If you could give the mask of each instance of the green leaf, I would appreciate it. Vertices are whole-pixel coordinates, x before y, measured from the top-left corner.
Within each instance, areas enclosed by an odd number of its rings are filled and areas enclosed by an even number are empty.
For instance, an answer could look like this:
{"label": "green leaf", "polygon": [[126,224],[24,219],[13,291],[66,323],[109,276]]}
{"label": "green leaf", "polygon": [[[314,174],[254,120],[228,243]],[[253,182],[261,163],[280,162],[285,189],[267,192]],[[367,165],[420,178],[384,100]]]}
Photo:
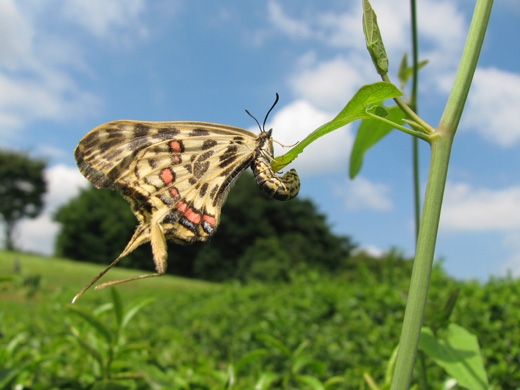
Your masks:
{"label": "green leaf", "polygon": [[124,329],[132,318],[143,308],[148,305],[155,301],[156,298],[152,297],[150,298],[145,298],[134,303],[129,306],[122,319],[121,325],[121,329]]}
{"label": "green leaf", "polygon": [[100,334],[106,339],[109,344],[112,340],[112,335],[109,329],[94,316],[92,314],[85,311],[77,306],[68,306],[68,310],[82,318],[86,321]]}
{"label": "green leaf", "polygon": [[115,317],[116,319],[117,327],[120,328],[122,323],[123,313],[123,306],[122,301],[120,295],[117,291],[113,286],[110,290],[112,298]]}
{"label": "green leaf", "polygon": [[261,375],[259,379],[255,384],[254,390],[266,390],[270,389],[272,384],[279,379],[279,375],[275,373],[269,372]]}
{"label": "green leaf", "polygon": [[263,356],[264,356],[268,353],[268,349],[257,349],[255,350],[250,352],[246,354],[236,363],[235,368],[237,374],[239,374],[247,365]]}
{"label": "green leaf", "polygon": [[[349,175],[352,180],[360,171],[365,153],[369,149],[390,132],[393,128],[391,125],[371,118],[369,119],[364,119],[360,124],[350,157]],[[386,107],[386,111],[388,114],[387,119],[395,123],[401,124],[402,120],[405,116],[404,112],[397,106]]]}
{"label": "green leaf", "polygon": [[390,387],[393,376],[393,375],[395,368],[398,350],[398,346],[396,346],[393,351],[388,361],[386,371],[385,369],[384,384],[388,387]]}
{"label": "green leaf", "polygon": [[306,147],[319,138],[328,133],[346,125],[354,120],[361,119],[370,118],[366,111],[370,106],[388,99],[394,98],[402,95],[401,91],[393,84],[386,82],[377,82],[377,83],[366,85],[360,88],[339,114],[335,118],[316,129],[287,153],[284,155],[276,158],[271,164],[275,172],[283,168],[296,158]]}
{"label": "green leaf", "polygon": [[439,329],[443,329],[447,327],[449,323],[450,318],[459,295],[460,289],[459,287],[451,292],[444,305],[440,305],[435,302],[428,301],[425,313],[425,322],[432,330],[435,335]]}
{"label": "green leaf", "polygon": [[97,361],[101,368],[102,367],[104,366],[103,358],[101,354],[97,350],[87,343],[85,342],[83,338],[75,328],[72,328],[71,331],[74,338],[83,349],[87,352]]}
{"label": "green leaf", "polygon": [[297,375],[294,379],[298,382],[306,385],[312,389],[317,390],[325,390],[323,383],[316,378],[312,376],[306,375]]}
{"label": "green leaf", "polygon": [[335,386],[346,382],[346,378],[344,377],[339,376],[335,376],[326,380],[324,384],[324,388],[327,390],[331,390],[335,388]]}
{"label": "green leaf", "polygon": [[[400,81],[401,89],[404,89],[405,86],[408,81],[413,75],[413,67],[408,65],[407,57],[407,53],[406,52],[403,56],[398,72],[398,77]],[[428,60],[424,60],[418,63],[418,69],[419,70],[425,66],[429,61]]]}
{"label": "green leaf", "polygon": [[295,357],[301,355],[306,348],[310,345],[310,341],[308,340],[303,340],[296,349],[293,353],[294,358]]}
{"label": "green leaf", "polygon": [[292,365],[291,369],[293,373],[297,373],[301,371],[305,367],[311,367],[317,375],[323,375],[325,370],[325,366],[323,362],[312,358],[307,356],[301,356],[296,358]]}
{"label": "green leaf", "polygon": [[444,368],[448,374],[457,380],[458,385],[473,390],[488,389],[488,381],[481,354],[477,338],[461,326],[451,323],[447,330],[447,337],[443,339],[436,338],[428,327],[422,327],[419,344],[419,348],[422,350],[440,366]]}
{"label": "green leaf", "polygon": [[111,380],[106,380],[97,383],[90,389],[95,390],[126,390],[131,388],[128,385],[118,382]]}
{"label": "green leaf", "polygon": [[265,345],[269,346],[276,349],[282,353],[283,354],[290,358],[292,357],[292,354],[290,350],[279,340],[268,334],[261,334],[256,336],[259,340],[263,341]]}
{"label": "green leaf", "polygon": [[368,0],[363,0],[363,26],[367,47],[373,62],[379,74],[384,75],[388,73],[388,59],[379,28],[377,22],[377,17]]}

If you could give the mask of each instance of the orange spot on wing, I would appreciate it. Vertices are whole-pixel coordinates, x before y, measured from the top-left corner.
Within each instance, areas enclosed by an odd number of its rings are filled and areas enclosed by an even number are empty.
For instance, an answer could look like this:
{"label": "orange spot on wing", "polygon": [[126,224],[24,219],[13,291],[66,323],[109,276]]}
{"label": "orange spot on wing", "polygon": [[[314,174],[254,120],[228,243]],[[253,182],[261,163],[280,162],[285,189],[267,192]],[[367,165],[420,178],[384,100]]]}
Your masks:
{"label": "orange spot on wing", "polygon": [[181,144],[177,141],[174,140],[170,142],[170,147],[172,152],[175,153],[180,153],[182,152],[182,148]]}
{"label": "orange spot on wing", "polygon": [[205,214],[203,217],[203,220],[209,223],[210,225],[215,226],[216,220],[215,222],[215,218],[209,215]]}
{"label": "orange spot on wing", "polygon": [[174,177],[172,172],[171,169],[167,168],[166,168],[161,171],[161,175],[160,175],[163,181],[168,185],[172,184]]}
{"label": "orange spot on wing", "polygon": [[185,217],[191,222],[196,223],[194,224],[199,224],[201,220],[201,215],[197,213],[190,208],[185,213]]}

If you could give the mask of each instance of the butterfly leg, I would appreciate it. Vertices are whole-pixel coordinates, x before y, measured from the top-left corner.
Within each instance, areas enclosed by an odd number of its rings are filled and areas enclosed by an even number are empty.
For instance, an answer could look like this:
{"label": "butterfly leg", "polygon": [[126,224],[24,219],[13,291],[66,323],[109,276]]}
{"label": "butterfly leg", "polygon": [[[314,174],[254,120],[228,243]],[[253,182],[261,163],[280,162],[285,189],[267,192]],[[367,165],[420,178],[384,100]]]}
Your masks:
{"label": "butterfly leg", "polygon": [[[167,247],[166,240],[161,227],[159,223],[151,223],[151,239],[147,234],[145,241],[134,243],[136,244],[131,245],[132,241],[130,242],[128,247],[118,259],[127,255],[143,243],[149,240],[151,241],[152,250],[157,273],[146,274],[135,277],[107,282],[95,287],[96,291],[107,287],[127,282],[147,278],[161,276],[166,272],[167,266]],[[107,269],[103,271],[103,274],[114,265],[115,265],[116,261],[107,268]]]}
{"label": "butterfly leg", "polygon": [[[100,273],[86,286],[73,298],[72,303],[74,303],[81,296],[94,284],[102,277],[124,257],[133,251],[138,247],[144,243],[150,240],[150,235],[146,232],[146,228],[140,225],[136,230],[132,238],[122,253],[107,267]],[[96,289],[104,288],[110,285],[122,283],[131,280],[139,278],[140,277],[133,278],[108,282],[96,287]]]}

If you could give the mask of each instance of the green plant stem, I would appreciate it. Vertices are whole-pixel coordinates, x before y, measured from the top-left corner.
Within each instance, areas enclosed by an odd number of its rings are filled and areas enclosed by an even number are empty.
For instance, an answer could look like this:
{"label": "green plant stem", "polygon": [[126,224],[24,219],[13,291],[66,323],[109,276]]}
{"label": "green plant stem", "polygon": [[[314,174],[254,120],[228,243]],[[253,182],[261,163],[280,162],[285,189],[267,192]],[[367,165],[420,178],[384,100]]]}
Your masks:
{"label": "green plant stem", "polygon": [[415,360],[420,332],[422,325],[433,260],[443,195],[447,174],[452,141],[452,137],[434,137],[431,142],[431,159],[430,170],[421,220],[414,264],[402,332],[399,347],[398,355],[391,388],[395,390],[408,389]]}
{"label": "green plant stem", "polygon": [[478,0],[476,6],[470,29],[455,82],[439,125],[431,139],[431,163],[419,232],[418,241],[411,281],[395,369],[391,387],[392,390],[404,390],[409,388],[420,335],[434,256],[444,190],[447,177],[451,148],[458,124],[460,120],[476,67],[490,16],[493,0]]}
{"label": "green plant stem", "polygon": [[[416,114],[418,111],[417,97],[418,85],[418,42],[417,19],[416,0],[410,0],[411,18],[413,66],[413,74],[410,101],[410,107]],[[419,165],[419,152],[418,139],[414,137],[412,141],[413,176],[414,209],[415,223],[415,238],[417,243],[418,234],[420,222],[420,188]]]}
{"label": "green plant stem", "polygon": [[[396,103],[408,116],[412,120],[422,127],[425,134],[431,134],[435,131],[431,126],[415,113],[405,101],[401,97],[397,97],[393,99]],[[387,74],[382,75],[382,80],[389,82],[391,81]]]}
{"label": "green plant stem", "polygon": [[388,124],[394,128],[401,131],[414,136],[414,137],[422,139],[426,141],[430,140],[431,136],[400,125],[387,119],[380,116],[375,115],[369,112],[367,112],[367,116],[368,115],[375,120],[377,120],[385,123]]}
{"label": "green plant stem", "polygon": [[460,120],[466,99],[468,95],[472,80],[477,64],[492,8],[493,0],[479,0],[476,5],[474,15],[461,61],[456,77],[452,91],[450,95],[439,125],[439,129],[444,129],[448,131],[451,129],[455,132]]}

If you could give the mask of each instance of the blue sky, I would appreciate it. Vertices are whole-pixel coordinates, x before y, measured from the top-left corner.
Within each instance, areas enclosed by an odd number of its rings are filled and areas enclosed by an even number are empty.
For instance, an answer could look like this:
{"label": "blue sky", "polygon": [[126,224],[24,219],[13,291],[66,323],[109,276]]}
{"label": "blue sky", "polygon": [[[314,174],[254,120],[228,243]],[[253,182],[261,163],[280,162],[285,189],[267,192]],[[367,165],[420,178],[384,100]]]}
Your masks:
{"label": "blue sky", "polygon": [[[49,185],[46,210],[38,219],[21,222],[15,238],[20,248],[51,255],[58,226],[50,218],[55,208],[71,199],[86,182],[75,166],[72,150],[89,130],[105,122],[120,119],[151,120],[194,120],[227,124],[257,131],[245,108],[262,119],[278,91],[280,100],[267,125],[274,128],[274,138],[285,144],[294,143],[331,118],[345,105],[359,87],[379,80],[366,51],[361,24],[361,1],[181,1],[107,0],[27,1],[0,0],[0,147],[26,150],[32,155],[49,159],[46,175]],[[520,276],[520,40],[520,3],[516,0],[496,1],[478,69],[454,145],[436,255],[453,277],[487,279],[489,275],[505,275],[507,269]],[[353,181],[348,179],[348,160],[356,129],[355,123],[331,134],[312,144],[293,164],[303,181],[300,196],[311,198],[327,216],[335,232],[349,235],[361,246],[376,253],[396,248],[411,256],[414,250],[410,136],[393,132],[368,153],[361,174]],[[418,0],[421,58],[431,61],[420,73],[419,113],[434,127],[438,123],[457,68],[475,3],[469,0],[448,1]],[[404,52],[410,51],[409,4],[406,0],[372,1],[390,59],[391,79],[397,83],[395,72]],[[429,146],[421,143],[421,182],[424,189],[429,161]]]}

